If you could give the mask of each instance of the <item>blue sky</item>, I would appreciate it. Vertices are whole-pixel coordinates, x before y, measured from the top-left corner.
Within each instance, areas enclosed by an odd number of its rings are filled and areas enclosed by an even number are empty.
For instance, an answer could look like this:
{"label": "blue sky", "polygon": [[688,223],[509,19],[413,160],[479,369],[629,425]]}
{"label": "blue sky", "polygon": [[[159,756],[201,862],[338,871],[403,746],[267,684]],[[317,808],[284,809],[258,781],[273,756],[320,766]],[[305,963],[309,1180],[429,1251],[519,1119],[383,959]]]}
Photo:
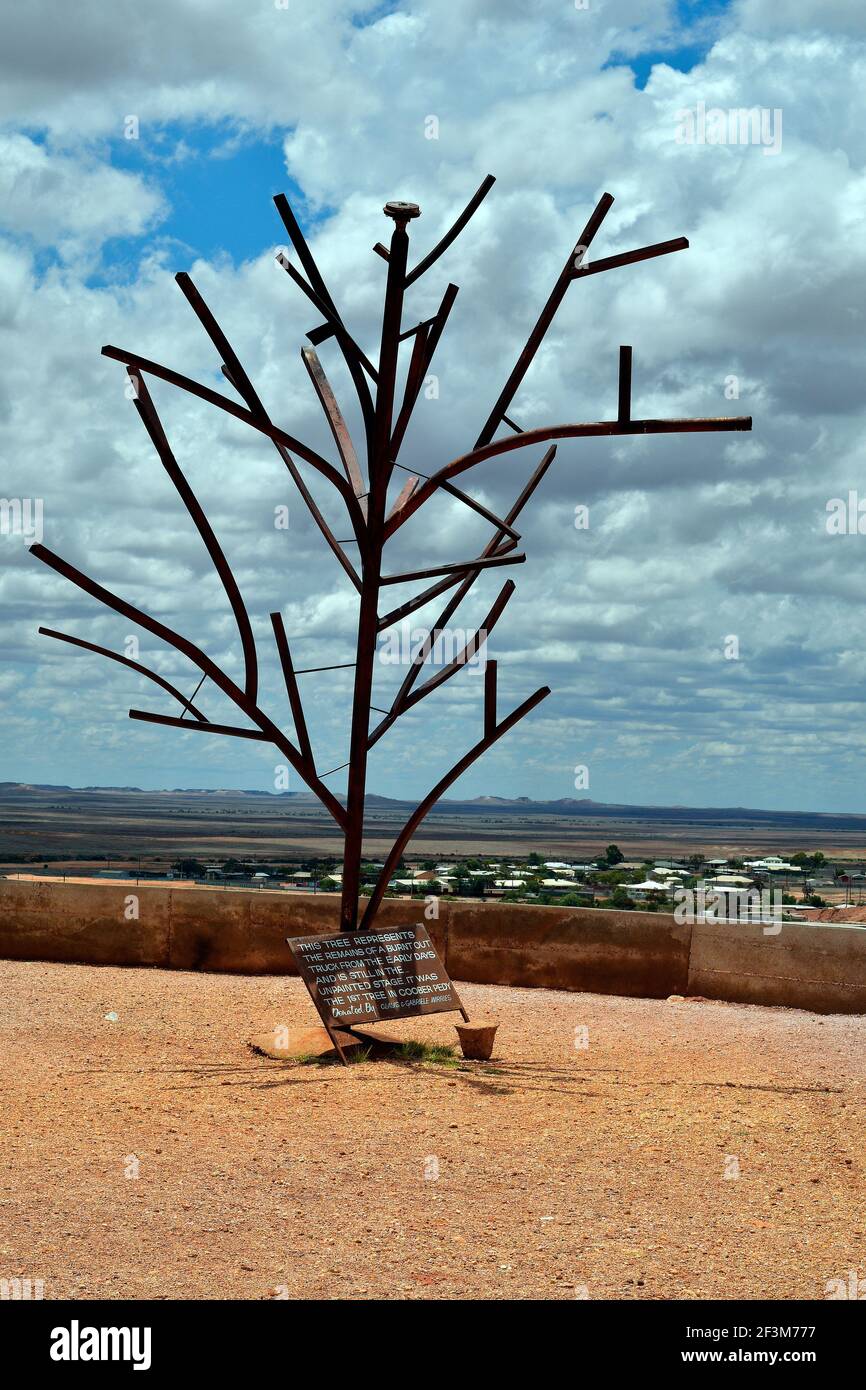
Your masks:
{"label": "blue sky", "polygon": [[[280,223],[268,206],[275,193],[285,192],[299,211],[307,233],[334,212],[332,207],[305,208],[303,189],[287,173],[283,145],[286,129],[277,125],[265,132],[226,117],[222,120],[189,122],[170,121],[148,130],[146,139],[118,136],[108,142],[103,155],[114,168],[127,170],[158,186],[165,200],[165,215],[148,237],[151,244],[165,245],[174,260],[229,257],[235,264],[256,256],[269,245],[268,214],[274,239],[279,239]],[[626,67],[633,73],[637,88],[644,89],[655,64],[662,63],[687,74],[707,55],[731,0],[675,0],[672,25],[665,44],[636,52],[614,49],[603,67]],[[103,243],[101,265],[91,276],[92,284],[133,278],[141,238],[114,237]],[[399,3],[385,3],[353,18],[353,27],[366,29],[400,10]],[[42,140],[45,133],[36,129],[34,137]]]}
{"label": "blue sky", "polygon": [[[173,259],[217,259],[227,255],[235,264],[258,255],[272,242],[279,240],[280,223],[270,202],[276,193],[285,192],[296,204],[304,199],[296,182],[287,176],[281,132],[275,131],[265,137],[259,132],[237,133],[228,122],[191,126],[172,122],[159,129],[159,147],[167,153],[154,159],[151,142],[120,138],[111,142],[109,158],[113,166],[126,169],[158,183],[166,201],[166,216],[159,226],[156,237],[170,244]],[[106,248],[106,273],[134,274],[131,262],[139,239],[119,238]],[[327,216],[327,210],[319,210],[307,225]],[[188,152],[172,163],[179,150]]]}
{"label": "blue sky", "polygon": [[663,45],[643,49],[636,53],[615,49],[605,66],[627,65],[633,71],[639,90],[645,87],[654,65],[661,63],[687,74],[705,58],[717,36],[723,19],[727,16],[731,8],[730,0],[676,0],[673,10],[674,23],[668,41]]}

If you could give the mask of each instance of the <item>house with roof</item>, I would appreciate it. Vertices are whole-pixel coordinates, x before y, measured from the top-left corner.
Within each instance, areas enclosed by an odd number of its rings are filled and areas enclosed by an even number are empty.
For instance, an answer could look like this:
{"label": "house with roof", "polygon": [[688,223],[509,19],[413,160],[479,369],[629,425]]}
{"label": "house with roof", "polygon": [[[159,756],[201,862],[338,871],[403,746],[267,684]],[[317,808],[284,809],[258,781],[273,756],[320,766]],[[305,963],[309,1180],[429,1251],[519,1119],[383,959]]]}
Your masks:
{"label": "house with roof", "polygon": [[526,888],[526,884],[523,878],[499,878],[494,880],[492,889],[490,891],[494,895],[509,891],[514,891]]}
{"label": "house with roof", "polygon": [[661,880],[648,878],[641,882],[630,884],[624,884],[623,886],[630,895],[634,894],[638,896],[645,897],[651,892],[666,894],[669,890],[670,885]]}

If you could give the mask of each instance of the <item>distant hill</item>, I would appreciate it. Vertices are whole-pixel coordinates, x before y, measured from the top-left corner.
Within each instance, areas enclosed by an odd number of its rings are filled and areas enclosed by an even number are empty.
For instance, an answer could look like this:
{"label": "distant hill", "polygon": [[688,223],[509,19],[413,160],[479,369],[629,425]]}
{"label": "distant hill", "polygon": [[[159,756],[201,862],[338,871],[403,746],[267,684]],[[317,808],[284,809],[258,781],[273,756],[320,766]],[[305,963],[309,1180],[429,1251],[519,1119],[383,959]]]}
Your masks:
{"label": "distant hill", "polygon": [[[540,802],[527,797],[481,796],[465,800],[445,799],[437,803],[430,816],[488,817],[492,814],[506,818],[551,817],[593,822],[611,821],[627,826],[629,822],[663,822],[667,825],[733,827],[769,827],[866,832],[866,814],[771,810],[745,807],[701,807],[608,803],[585,798],[561,798]],[[299,806],[314,808],[319,804],[311,792],[272,792],[256,789],[179,788],[150,791],[131,786],[74,788],[66,785],[7,782],[0,782],[0,800],[8,803],[18,798],[62,797],[78,802],[105,795],[157,798],[168,803],[173,798],[199,798],[212,802],[253,799],[261,803],[290,802]],[[410,813],[417,803],[371,793],[366,799],[369,811]]]}

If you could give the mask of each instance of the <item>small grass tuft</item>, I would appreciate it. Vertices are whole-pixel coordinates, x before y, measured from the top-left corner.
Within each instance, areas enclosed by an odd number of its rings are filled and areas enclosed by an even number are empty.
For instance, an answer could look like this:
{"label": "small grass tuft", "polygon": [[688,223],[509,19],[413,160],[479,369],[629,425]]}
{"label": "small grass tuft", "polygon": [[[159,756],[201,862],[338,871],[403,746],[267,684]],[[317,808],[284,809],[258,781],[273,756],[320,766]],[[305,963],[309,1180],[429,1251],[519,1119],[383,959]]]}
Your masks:
{"label": "small grass tuft", "polygon": [[[300,1065],[317,1065],[325,1067],[342,1064],[338,1055],[304,1054],[294,1059]],[[350,1047],[345,1049],[347,1063],[351,1065],[365,1062],[369,1060],[372,1054],[372,1047],[368,1045],[356,1048]]]}
{"label": "small grass tuft", "polygon": [[425,1065],[458,1066],[459,1060],[454,1049],[450,1046],[442,1044],[429,1044],[417,1041],[409,1041],[400,1045],[396,1055],[403,1060],[420,1062]]}

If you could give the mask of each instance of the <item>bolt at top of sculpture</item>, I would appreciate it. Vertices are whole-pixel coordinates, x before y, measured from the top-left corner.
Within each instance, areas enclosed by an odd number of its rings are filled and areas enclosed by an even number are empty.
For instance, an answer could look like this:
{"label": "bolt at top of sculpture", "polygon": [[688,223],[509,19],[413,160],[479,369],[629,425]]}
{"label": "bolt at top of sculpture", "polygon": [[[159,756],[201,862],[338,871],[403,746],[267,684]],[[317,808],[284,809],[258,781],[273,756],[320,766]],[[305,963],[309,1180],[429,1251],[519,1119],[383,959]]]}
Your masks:
{"label": "bolt at top of sculpture", "polygon": [[[243,686],[236,683],[199,646],[106,589],[40,544],[30,547],[34,555],[82,589],[186,656],[202,675],[191,698],[143,664],[77,637],[43,628],[41,633],[123,663],[159,685],[183,707],[181,717],[134,709],[129,717],[163,725],[272,743],[314,793],[345,835],[340,930],[357,930],[368,752],[396,720],[467,664],[476,649],[471,638],[451,661],[420,685],[415,685],[438,636],[483,571],[523,562],[515,523],[553,460],[556,446],[547,450],[505,518],[496,515],[451,480],[500,453],[556,439],[614,435],[750,429],[751,418],[633,419],[631,412],[631,347],[621,347],[617,419],[522,429],[507,415],[514,397],[570,285],[584,277],[686,248],[685,237],[586,263],[586,254],[614,199],[604,193],[565,264],[538,319],[471,451],[445,464],[430,476],[410,475],[389,507],[389,492],[401,445],[458,290],[449,283],[433,316],[403,330],[404,295],[452,243],[487,194],[495,179],[488,175],[447,234],[409,271],[409,222],[421,215],[417,204],[392,200],[383,209],[394,224],[389,246],[373,247],[388,263],[378,362],[374,365],[347,330],[285,196],[274,199],[301,269],[280,253],[277,260],[322,316],[300,353],[329,425],[342,470],[273,422],[229,342],[187,273],[175,277],[220,358],[222,373],[242,403],[129,350],[106,345],[102,353],[124,364],[134,386],[134,403],[156,451],[211,556],[236,620],[244,661]],[[233,573],[200,504],[176,460],[144,381],[152,376],[226,411],[272,441],[326,542],[359,595],[353,697],[348,763],[319,773],[304,714],[296,671],[281,612],[270,615],[294,726],[294,741],[259,705],[257,652],[251,622]],[[480,555],[411,572],[384,573],[382,566],[385,545],[416,511],[440,491],[460,501],[494,527]],[[460,775],[551,692],[545,685],[502,719],[497,715],[497,663],[486,661],[482,736],[418,804],[394,843],[362,915],[361,930],[370,928],[394,869],[418,824]],[[379,722],[370,729],[375,655],[379,634],[450,589],[454,591],[417,653],[397,694]],[[333,337],[356,390],[365,439],[366,475],[315,348]],[[327,479],[344,503],[359,553],[355,563],[335,536],[306,485],[295,455]],[[248,720],[251,727],[213,723],[193,701],[208,678]],[[437,581],[387,612],[379,612],[389,586],[431,579]],[[487,637],[515,589],[508,580],[478,630]],[[345,806],[323,779],[348,767]],[[401,398],[396,406],[400,345],[412,342]],[[496,438],[502,424],[511,432]]]}

